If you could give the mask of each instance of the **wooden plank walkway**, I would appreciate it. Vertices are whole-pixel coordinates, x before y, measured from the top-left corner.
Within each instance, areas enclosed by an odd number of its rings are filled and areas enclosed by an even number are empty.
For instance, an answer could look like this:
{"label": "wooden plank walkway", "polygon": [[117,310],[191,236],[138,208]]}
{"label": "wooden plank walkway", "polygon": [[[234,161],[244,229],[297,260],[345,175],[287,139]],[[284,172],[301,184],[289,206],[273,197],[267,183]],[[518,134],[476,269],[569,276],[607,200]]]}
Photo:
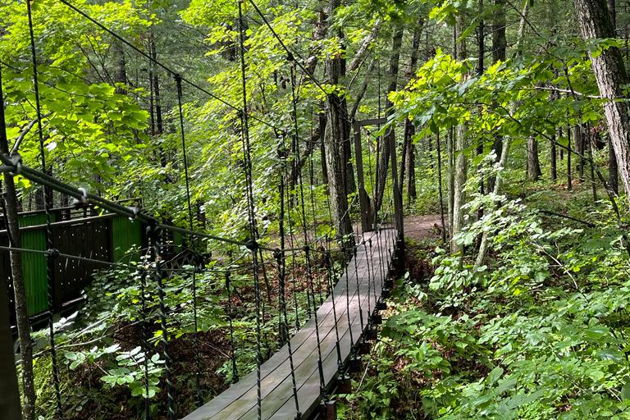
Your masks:
{"label": "wooden plank walkway", "polygon": [[[344,363],[350,355],[352,346],[363,333],[370,315],[381,293],[395,247],[396,230],[386,229],[377,234],[373,232],[364,233],[359,241],[372,241],[372,246],[358,246],[356,259],[349,262],[347,273],[340,278],[334,289],[336,320],[333,313],[332,294],[317,310],[323,371],[326,386],[330,388],[336,375],[339,362]],[[286,344],[261,366],[262,419],[294,419],[297,413],[294,398],[288,348]],[[291,339],[293,360],[300,410],[304,416],[309,416],[319,405],[320,381],[314,316]],[[206,404],[187,416],[184,420],[217,419],[257,419],[257,376],[255,370]],[[339,344],[342,360],[338,361],[337,342],[337,330],[339,337]]]}

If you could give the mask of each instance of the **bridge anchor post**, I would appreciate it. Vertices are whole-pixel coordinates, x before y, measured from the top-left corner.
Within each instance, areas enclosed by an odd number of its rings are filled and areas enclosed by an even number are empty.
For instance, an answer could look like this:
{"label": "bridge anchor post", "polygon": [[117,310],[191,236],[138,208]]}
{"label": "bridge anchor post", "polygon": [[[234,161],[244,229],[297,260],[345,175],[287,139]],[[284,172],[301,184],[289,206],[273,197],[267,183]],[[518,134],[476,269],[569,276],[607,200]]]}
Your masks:
{"label": "bridge anchor post", "polygon": [[337,386],[336,390],[338,394],[350,394],[352,391],[352,384],[351,377],[347,374],[343,373],[338,375],[337,380]]}
{"label": "bridge anchor post", "polygon": [[327,420],[336,420],[337,416],[336,405],[336,400],[332,399],[330,400],[322,401],[320,405],[320,418]]}

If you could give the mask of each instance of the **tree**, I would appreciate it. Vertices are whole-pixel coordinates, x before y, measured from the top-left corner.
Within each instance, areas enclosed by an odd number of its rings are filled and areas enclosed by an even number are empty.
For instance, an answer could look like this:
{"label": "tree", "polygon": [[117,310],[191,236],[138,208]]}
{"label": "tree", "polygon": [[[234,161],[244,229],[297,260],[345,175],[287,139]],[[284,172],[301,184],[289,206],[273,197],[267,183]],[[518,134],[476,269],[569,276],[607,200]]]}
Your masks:
{"label": "tree", "polygon": [[[622,87],[627,83],[627,76],[621,52],[618,47],[612,46],[604,49],[600,54],[590,54],[593,70],[600,94],[605,100],[604,111],[611,141],[615,154],[620,177],[628,200],[630,200],[630,104],[626,101],[619,101],[626,97]],[[575,8],[582,35],[585,40],[600,40],[615,37],[615,32],[611,22],[610,15],[605,0],[574,0]]]}
{"label": "tree", "polygon": [[[335,90],[327,95],[326,108],[326,125],[324,137],[328,175],[330,199],[334,223],[339,237],[345,249],[351,249],[353,244],[346,241],[345,237],[353,232],[350,220],[348,208],[348,195],[346,179],[346,162],[344,158],[344,144],[346,137],[346,122],[343,118],[348,115],[343,109],[345,102]],[[328,59],[326,63],[326,72],[329,83],[335,86],[339,84],[342,76],[344,63],[342,57],[336,55]],[[332,19],[336,10],[340,4],[339,0],[331,0],[328,7],[328,19]]]}

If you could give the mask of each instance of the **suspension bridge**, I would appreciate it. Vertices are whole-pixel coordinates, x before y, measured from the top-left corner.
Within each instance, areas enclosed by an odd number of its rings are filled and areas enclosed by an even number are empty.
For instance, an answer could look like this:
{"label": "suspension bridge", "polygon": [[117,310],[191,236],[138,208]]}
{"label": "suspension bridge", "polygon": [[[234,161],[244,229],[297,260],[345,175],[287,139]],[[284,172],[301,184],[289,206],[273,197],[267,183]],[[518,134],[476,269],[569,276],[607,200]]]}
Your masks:
{"label": "suspension bridge", "polygon": [[[387,205],[373,205],[368,195],[364,174],[361,132],[364,126],[385,124],[384,118],[347,122],[355,131],[354,142],[358,200],[347,203],[348,209],[341,216],[352,229],[341,236],[316,235],[318,223],[313,196],[314,187],[312,154],[309,161],[310,181],[302,173],[302,143],[297,114],[298,88],[297,73],[330,96],[321,83],[304,65],[305,60],[287,46],[254,1],[247,0],[287,54],[293,103],[292,127],[281,127],[252,112],[248,103],[244,13],[238,2],[242,102],[235,105],[185,77],[66,0],[58,0],[139,55],[155,71],[159,69],[173,77],[178,128],[181,139],[181,153],[178,157],[187,194],[181,210],[187,215],[187,227],[172,224],[138,206],[128,206],[87,191],[53,176],[47,161],[42,106],[38,75],[40,62],[34,36],[32,2],[26,2],[30,32],[34,100],[40,168],[27,165],[18,154],[10,152],[5,123],[2,70],[0,66],[0,171],[8,178],[19,175],[45,190],[41,246],[25,247],[18,239],[26,230],[15,222],[18,213],[9,205],[4,208],[5,228],[0,246],[12,259],[17,255],[36,255],[46,260],[40,281],[46,288],[44,316],[48,325],[46,355],[51,358],[49,382],[53,390],[55,418],[67,417],[69,401],[62,383],[69,374],[60,360],[57,325],[59,277],[70,276],[62,267],[72,263],[74,272],[106,268],[123,268],[134,273],[139,291],[140,375],[144,396],[143,418],[202,419],[335,418],[334,393],[350,393],[349,373],[360,366],[361,354],[367,351],[376,334],[395,271],[403,249],[402,201],[396,168],[395,146],[385,161],[387,165],[379,165],[380,137],[376,136],[376,147],[367,147],[369,167],[374,160],[372,188],[379,188],[378,178],[385,179],[378,193]],[[243,156],[244,197],[247,203],[247,239],[212,235],[199,220],[195,220],[192,201],[183,103],[185,87],[196,90],[225,105],[235,115]],[[52,198],[56,195],[74,199],[77,206],[89,208],[101,215],[124,218],[142,227],[139,256],[134,263],[116,260],[112,255],[66,244],[53,233],[67,225],[92,226],[84,217],[57,222]],[[277,186],[278,196],[277,232],[262,232],[255,193],[250,124],[256,122],[266,127],[278,138]],[[225,331],[226,351],[214,354],[194,354],[204,345],[199,313],[221,305],[224,321],[218,330]],[[220,357],[230,368],[230,384],[221,392],[208,389],[209,361]],[[19,393],[16,380],[5,382],[0,409],[19,419]],[[151,400],[151,353],[156,351],[163,365],[157,408]],[[173,351],[179,339],[168,334],[168,330],[186,323],[193,353],[175,355]],[[192,393],[187,384],[176,381],[175,366],[191,368]],[[240,359],[250,348],[239,348],[253,345],[255,368],[244,371]],[[0,343],[11,343],[8,316],[2,322]],[[253,318],[253,330],[244,331],[234,324]],[[20,291],[12,290],[16,297],[14,303],[15,317],[24,316],[18,303]],[[190,280],[182,286],[172,287],[173,278],[178,275]],[[182,396],[194,401],[195,410],[183,409]],[[201,253],[209,248],[214,252],[212,265]],[[297,173],[297,185],[287,185],[288,174]],[[13,361],[13,348],[5,345],[0,351],[12,353],[3,359]],[[29,332],[18,331],[18,340],[27,342]],[[338,252],[340,270],[336,270],[333,255]],[[209,302],[210,292],[220,297],[219,302]],[[6,296],[0,293],[0,306],[7,307]],[[16,379],[15,368],[1,366]],[[182,321],[184,308],[191,308],[186,317],[192,321]],[[153,336],[160,337],[157,348],[151,341]],[[217,288],[217,278],[224,278],[226,282]],[[190,258],[178,263],[185,251]],[[297,222],[287,216],[296,212]],[[372,148],[378,153],[372,160]]]}

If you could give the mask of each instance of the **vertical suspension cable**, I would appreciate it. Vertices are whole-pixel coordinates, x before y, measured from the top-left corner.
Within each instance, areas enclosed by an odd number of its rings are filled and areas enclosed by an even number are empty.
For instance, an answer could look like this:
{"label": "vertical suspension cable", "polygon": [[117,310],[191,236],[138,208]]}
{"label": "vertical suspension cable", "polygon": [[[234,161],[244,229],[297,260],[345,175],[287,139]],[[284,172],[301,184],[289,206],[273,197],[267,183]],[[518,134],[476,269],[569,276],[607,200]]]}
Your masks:
{"label": "vertical suspension cable", "polygon": [[[315,302],[314,278],[311,263],[310,249],[306,222],[305,204],[301,171],[297,173],[300,201],[300,206],[304,239],[305,243],[304,250],[306,262],[307,278],[308,285],[314,302]],[[314,316],[318,358],[318,367],[320,383],[320,396],[325,400],[325,380],[323,370],[321,344],[318,315],[316,306],[313,311]],[[295,68],[291,65],[291,79],[293,106],[295,154],[296,161],[299,161],[300,157],[298,140],[299,136],[299,130],[297,116],[297,106],[295,92]],[[320,300],[322,300],[321,293],[321,286],[320,289]],[[338,321],[335,316],[335,323]],[[293,61],[292,57],[289,58]]]}
{"label": "vertical suspension cable", "polygon": [[361,330],[364,331],[364,321],[362,305],[361,301],[360,284],[358,272],[357,253],[357,249],[356,244],[353,250],[353,257],[355,276],[356,283],[356,287],[358,302],[360,320]]}
{"label": "vertical suspension cable", "polygon": [[[53,311],[54,313],[55,293],[54,277],[55,255],[59,254],[54,248],[51,223],[52,191],[49,187],[44,187],[44,208],[46,220],[45,239],[47,248],[49,252],[46,255],[47,269],[46,273],[47,281],[48,325],[49,333],[49,340],[53,381],[56,404],[55,410],[57,418],[64,418],[63,413],[55,338]],[[31,0],[26,0],[33,75],[33,83],[35,99],[36,117],[37,122],[40,157],[42,172],[48,174],[48,169],[46,161],[43,132],[41,107],[38,74],[38,67],[32,16]]]}
{"label": "vertical suspension cable", "polygon": [[336,339],[335,346],[336,346],[338,370],[341,370],[343,363],[341,354],[339,333],[338,326],[338,321],[336,307],[336,301],[334,289],[333,278],[332,259],[331,254],[328,249],[325,253],[325,263],[327,274],[328,286],[330,290],[333,313],[334,321],[335,322],[334,327]]}
{"label": "vertical suspension cable", "polygon": [[[265,264],[263,251],[259,246],[258,251],[260,264],[259,265],[262,276],[265,286],[265,294],[271,308],[271,296],[269,283],[269,279],[267,273],[266,264]],[[270,357],[271,353],[271,347],[269,341],[265,339],[267,337],[263,329],[260,334],[264,335],[261,337],[265,347],[266,358]],[[261,319],[263,323],[266,318],[266,304],[265,299],[262,299],[262,291],[261,294],[261,301],[260,299],[261,307]]]}
{"label": "vertical suspension cable", "polygon": [[[376,278],[372,274],[372,268],[373,264],[370,263],[373,258],[373,253],[371,237],[367,242],[365,241],[362,242],[364,249],[365,254],[366,252],[366,259],[368,275],[368,283],[371,283],[374,291],[375,301],[375,310],[376,308],[376,284],[375,286]],[[368,250],[368,243],[369,245],[369,253]]]}
{"label": "vertical suspension cable", "polygon": [[[352,321],[350,311],[350,283],[349,278],[348,263],[344,263],[345,288],[346,290],[346,308],[347,322],[348,322],[351,347],[352,349],[354,346],[354,339],[352,329]],[[328,250],[330,250],[330,239],[327,237]]]}
{"label": "vertical suspension cable", "polygon": [[258,238],[258,234],[255,216],[255,207],[253,191],[252,169],[249,130],[247,95],[247,85],[245,55],[245,42],[244,19],[242,8],[242,4],[243,0],[236,0],[238,4],[239,42],[239,47],[241,69],[242,109],[240,113],[241,119],[241,134],[243,146],[244,160],[248,208],[248,214],[250,233],[251,238],[249,247],[252,255],[255,296],[256,314],[256,344],[257,360],[256,364],[257,400],[257,414],[258,420],[262,418],[261,374],[261,366],[262,362],[261,351],[260,286],[259,282],[257,242]]}
{"label": "vertical suspension cable", "polygon": [[227,312],[229,332],[229,336],[231,348],[232,379],[232,383],[236,383],[239,379],[237,365],[237,358],[234,334],[232,306],[231,279],[231,274],[228,269],[225,273],[225,282],[227,297]]}
{"label": "vertical suspension cable", "polygon": [[143,369],[144,391],[144,419],[147,420],[150,418],[150,413],[149,394],[150,390],[148,354],[149,350],[149,333],[147,319],[146,284],[146,278],[147,274],[145,264],[148,264],[148,255],[146,255],[141,257],[140,266],[140,283],[141,305],[141,319],[142,341],[142,350],[144,354]]}
{"label": "vertical suspension cable", "polygon": [[[181,143],[186,195],[186,199],[188,215],[188,224],[191,231],[194,229],[192,205],[190,189],[189,170],[187,154],[187,146],[184,126],[183,101],[182,80],[180,74],[175,75],[179,119]],[[197,348],[199,347],[198,332],[197,284],[196,276],[198,267],[196,260],[194,266],[192,273],[192,296],[193,318],[193,345]],[[199,355],[196,351],[194,358],[195,366],[195,384],[197,401],[198,405],[203,405],[203,400],[201,393],[200,379],[201,369]],[[188,245],[192,250],[194,240],[192,236],[188,237]]]}
{"label": "vertical suspension cable", "polygon": [[284,223],[285,209],[284,204],[285,188],[284,184],[285,168],[285,160],[286,156],[283,144],[283,150],[280,157],[282,160],[282,170],[280,175],[279,192],[280,204],[279,221],[280,248],[275,254],[278,266],[279,274],[279,283],[280,289],[279,293],[280,305],[280,311],[283,317],[282,325],[286,336],[286,341],[290,365],[293,396],[297,413],[296,418],[301,418],[301,413],[299,403],[293,356],[292,346],[289,331],[288,320],[285,296],[286,263],[285,254],[285,238]]}
{"label": "vertical suspension cable", "polygon": [[171,371],[171,358],[168,349],[169,334],[168,333],[166,299],[164,283],[165,274],[162,268],[163,261],[161,253],[162,241],[161,239],[162,233],[157,225],[153,224],[148,227],[151,255],[155,265],[155,278],[157,286],[160,323],[160,327],[161,331],[160,340],[164,357],[165,380],[167,397],[167,416],[168,420],[175,419],[175,405],[172,382]]}

